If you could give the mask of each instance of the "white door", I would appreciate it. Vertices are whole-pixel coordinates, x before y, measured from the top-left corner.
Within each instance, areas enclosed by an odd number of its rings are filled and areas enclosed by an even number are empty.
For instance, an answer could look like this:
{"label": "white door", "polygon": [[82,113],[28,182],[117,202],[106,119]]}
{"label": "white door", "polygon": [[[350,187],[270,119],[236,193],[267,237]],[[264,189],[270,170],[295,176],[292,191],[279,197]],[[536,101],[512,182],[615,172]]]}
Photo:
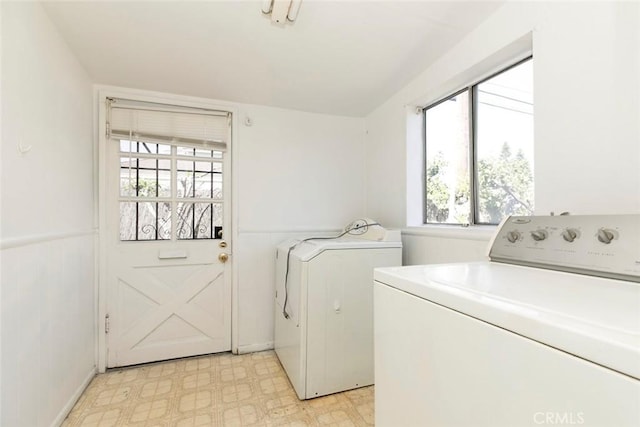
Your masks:
{"label": "white door", "polygon": [[107,140],[107,201],[106,205],[107,237],[107,317],[105,321],[107,333],[107,368],[231,350],[231,291],[230,262],[225,262],[230,250],[230,194],[229,152],[171,144],[128,141],[119,136]]}

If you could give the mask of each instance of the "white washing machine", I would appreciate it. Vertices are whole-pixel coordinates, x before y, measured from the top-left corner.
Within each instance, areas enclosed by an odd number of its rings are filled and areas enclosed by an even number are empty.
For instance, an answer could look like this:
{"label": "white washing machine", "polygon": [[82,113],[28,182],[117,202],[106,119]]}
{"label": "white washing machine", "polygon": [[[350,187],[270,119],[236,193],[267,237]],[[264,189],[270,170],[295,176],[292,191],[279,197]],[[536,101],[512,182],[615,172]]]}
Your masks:
{"label": "white washing machine", "polygon": [[514,217],[505,220],[494,239],[488,262],[445,264],[376,269],[374,283],[376,391],[376,426],[448,426],[499,427],[557,425],[616,427],[640,425],[640,246],[640,215],[602,216]]}
{"label": "white washing machine", "polygon": [[[401,266],[402,248],[399,230],[386,230],[379,228],[357,238],[350,236],[333,239],[283,242],[277,249],[276,272],[275,351],[299,398],[303,400],[373,384],[374,377],[373,354],[373,271],[376,267]],[[380,240],[367,240],[367,237],[375,238]]]}

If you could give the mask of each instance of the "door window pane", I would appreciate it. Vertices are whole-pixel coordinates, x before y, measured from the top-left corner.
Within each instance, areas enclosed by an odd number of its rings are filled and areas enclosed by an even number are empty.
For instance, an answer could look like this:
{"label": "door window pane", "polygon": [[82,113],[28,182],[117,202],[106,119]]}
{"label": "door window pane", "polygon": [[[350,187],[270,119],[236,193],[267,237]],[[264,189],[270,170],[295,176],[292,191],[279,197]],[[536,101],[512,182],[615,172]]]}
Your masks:
{"label": "door window pane", "polygon": [[213,198],[220,199],[222,196],[222,164],[217,162],[191,161],[177,160],[177,197],[192,198]]}
{"label": "door window pane", "polygon": [[170,159],[164,159],[150,158],[120,157],[120,195],[131,197],[170,197],[171,193],[171,188]]}
{"label": "door window pane", "polygon": [[212,157],[219,158],[214,156],[215,153],[220,153],[220,152],[212,150],[197,148],[187,147],[183,147],[177,146],[177,156],[199,157],[212,158]]}
{"label": "door window pane", "polygon": [[[221,238],[223,204],[222,159],[223,153],[219,151],[126,141],[120,141],[120,173],[119,182],[120,204],[120,241],[160,240],[213,239]],[[199,200],[183,201],[187,198]],[[172,231],[172,221],[176,225]],[[185,159],[187,155],[192,159]]]}
{"label": "door window pane", "polygon": [[221,236],[216,235],[216,230],[220,230],[222,226],[222,221],[223,205],[219,203],[178,203],[177,214],[178,220],[176,228],[176,236],[178,240],[193,239],[205,239],[220,238]]}
{"label": "door window pane", "polygon": [[159,144],[144,142],[120,140],[120,152],[131,153],[157,154],[170,155],[171,153],[171,146],[164,144]]}
{"label": "door window pane", "polygon": [[138,240],[162,240],[170,238],[170,228],[171,214],[170,203],[143,202],[138,204]]}
{"label": "door window pane", "polygon": [[125,241],[148,240],[161,240],[170,239],[171,235],[171,202],[120,202],[120,240]]}
{"label": "door window pane", "polygon": [[176,211],[177,216],[176,231],[176,238],[180,240],[189,239],[193,239],[194,235],[193,230],[194,218],[193,203],[178,203]]}
{"label": "door window pane", "polygon": [[137,240],[136,225],[136,217],[137,219],[136,207],[137,203],[133,202],[120,202],[120,241],[133,241]]}

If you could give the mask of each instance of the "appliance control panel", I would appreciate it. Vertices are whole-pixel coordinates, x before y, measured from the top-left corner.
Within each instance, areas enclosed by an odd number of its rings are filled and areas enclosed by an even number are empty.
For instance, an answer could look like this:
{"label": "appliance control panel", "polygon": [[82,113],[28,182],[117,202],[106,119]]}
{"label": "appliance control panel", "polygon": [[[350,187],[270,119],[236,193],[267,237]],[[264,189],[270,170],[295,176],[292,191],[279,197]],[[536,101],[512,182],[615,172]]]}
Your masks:
{"label": "appliance control panel", "polygon": [[640,215],[569,215],[565,216],[512,216],[505,219],[500,226],[490,245],[489,256],[492,261],[503,262],[571,272],[636,281],[640,282]]}

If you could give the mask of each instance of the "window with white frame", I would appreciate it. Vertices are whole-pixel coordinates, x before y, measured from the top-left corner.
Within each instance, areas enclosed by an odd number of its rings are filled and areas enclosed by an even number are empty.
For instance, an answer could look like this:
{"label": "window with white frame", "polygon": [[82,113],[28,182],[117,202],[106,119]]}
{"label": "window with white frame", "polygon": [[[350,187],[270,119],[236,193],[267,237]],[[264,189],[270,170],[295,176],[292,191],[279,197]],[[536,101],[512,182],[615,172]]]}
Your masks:
{"label": "window with white frame", "polygon": [[119,173],[119,185],[118,199],[120,219],[119,241],[141,241],[219,239],[222,235],[224,198],[223,179],[227,142],[230,136],[230,116],[228,112],[165,105],[114,98],[110,98],[107,125],[110,142],[118,145]]}
{"label": "window with white frame", "polygon": [[425,224],[497,224],[507,215],[528,215],[533,213],[534,204],[533,149],[533,60],[529,57],[478,83],[469,86],[424,108],[424,150],[425,154],[424,173],[425,202],[423,212]]}
{"label": "window with white frame", "polygon": [[175,222],[175,240],[215,239],[222,228],[222,181],[223,155],[221,151],[167,144],[160,144],[137,141],[120,140],[120,241],[171,240],[173,222]]}

